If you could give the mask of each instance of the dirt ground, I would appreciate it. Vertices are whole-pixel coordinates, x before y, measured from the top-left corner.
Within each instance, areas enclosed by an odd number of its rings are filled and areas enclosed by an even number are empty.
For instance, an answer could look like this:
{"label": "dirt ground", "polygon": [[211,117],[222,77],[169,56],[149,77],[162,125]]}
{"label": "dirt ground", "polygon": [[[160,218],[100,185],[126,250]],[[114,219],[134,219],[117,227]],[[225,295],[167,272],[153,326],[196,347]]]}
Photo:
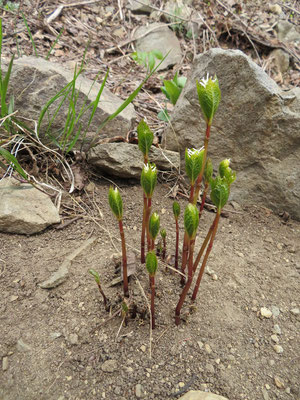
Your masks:
{"label": "dirt ground", "polygon": [[[61,229],[53,227],[38,235],[28,236],[0,234],[0,400],[87,400],[94,399],[127,400],[137,398],[161,400],[178,398],[189,390],[203,390],[220,394],[231,400],[300,400],[300,317],[299,313],[300,223],[282,218],[263,207],[228,205],[226,217],[222,217],[216,240],[195,306],[191,307],[190,298],[185,302],[180,327],[175,326],[174,313],[181,291],[178,275],[160,263],[156,279],[157,285],[156,309],[157,327],[151,334],[148,307],[149,299],[148,278],[145,267],[136,262],[136,271],[130,281],[130,303],[137,306],[137,315],[124,326],[119,312],[123,290],[120,285],[110,287],[110,282],[119,275],[113,255],[121,250],[117,224],[108,208],[107,195],[110,182],[90,174],[91,184],[72,198],[63,198],[62,215],[65,222],[73,218],[77,220]],[[132,42],[127,43],[137,26],[147,23],[148,17],[130,14],[122,2],[104,0],[83,6],[71,5],[49,24],[45,18],[58,7],[60,1],[19,1],[34,39],[38,54],[44,58],[63,26],[64,30],[49,59],[63,64],[81,62],[88,40],[86,75],[91,78],[110,67],[110,77],[107,87],[122,98],[126,98],[144,77],[146,73],[131,60]],[[142,92],[134,103],[139,118],[146,116],[159,139],[165,124],[157,119],[158,106],[156,100],[163,103],[164,98],[160,90],[162,78],[171,79],[176,71],[186,76],[189,72],[194,55],[219,45],[223,48],[239,48],[252,57],[279,84],[286,88],[299,85],[299,55],[293,56],[296,47],[290,45],[290,69],[285,75],[278,72],[271,53],[276,46],[273,27],[278,17],[268,9],[276,1],[194,1],[192,6],[203,16],[207,25],[201,27],[199,38],[187,39],[184,31],[177,32],[183,51],[182,64],[149,80],[146,86],[148,93]],[[119,185],[125,204],[124,216],[125,234],[132,251],[138,256],[141,224],[142,191],[137,182],[109,180]],[[1,54],[8,59],[16,51],[16,31],[21,54],[33,55],[33,47],[20,13],[1,8],[4,39]],[[170,193],[171,186],[162,177],[153,198],[153,209],[161,215],[161,225],[167,229],[168,254],[174,254],[174,226]],[[43,289],[38,285],[57,271],[67,257],[79,249],[79,253],[72,261],[67,279],[55,289]],[[97,286],[88,271],[91,267],[100,273],[104,291],[113,304],[111,315],[105,311]],[[293,0],[280,2],[287,19],[296,25],[299,21],[298,3]],[[201,220],[196,249],[200,247],[214,216],[206,209]],[[185,199],[179,198],[182,210],[186,204]],[[153,4],[159,8],[163,2],[153,0]],[[216,33],[219,42],[215,43],[211,31]],[[179,223],[183,229],[182,215]]]}
{"label": "dirt ground", "polygon": [[[174,321],[174,310],[181,291],[178,276],[160,264],[157,276],[157,296],[156,301],[157,327],[152,333],[151,350],[150,345],[149,312],[145,313],[149,299],[148,278],[144,267],[137,262],[137,272],[130,282],[130,300],[139,306],[136,319],[129,319],[127,326],[121,326],[122,319],[119,314],[111,317],[105,310],[96,285],[87,270],[94,267],[100,274],[105,293],[114,304],[113,312],[120,310],[121,286],[109,287],[109,283],[117,277],[112,256],[120,247],[117,226],[107,205],[107,192],[110,184],[102,180],[95,183],[93,190],[77,200],[83,204],[92,204],[86,216],[61,230],[51,228],[41,234],[30,237],[0,234],[1,270],[0,356],[2,360],[2,369],[0,373],[0,400],[65,399],[123,399],[140,398],[165,400],[177,397],[176,392],[183,393],[192,389],[201,389],[218,393],[230,399],[299,399],[300,354],[299,321],[300,223],[292,221],[286,222],[266,209],[252,206],[241,208],[228,206],[228,218],[222,218],[217,237],[199,293],[195,308],[190,306],[190,297],[185,303],[182,314],[184,321],[176,328]],[[125,205],[124,225],[128,245],[139,248],[142,196],[140,185],[119,182]],[[163,226],[167,229],[167,245],[169,254],[174,252],[174,226],[172,215],[172,200],[167,195],[169,189],[160,183],[155,193],[153,209],[160,213]],[[81,252],[73,261],[66,281],[55,289],[41,289],[38,284],[49,277],[62,263],[67,255],[71,254],[90,238],[95,238],[93,244]],[[205,211],[200,223],[200,236],[196,245],[197,250],[213,218],[212,212]],[[261,316],[261,307],[267,308],[274,313],[269,319]]]}

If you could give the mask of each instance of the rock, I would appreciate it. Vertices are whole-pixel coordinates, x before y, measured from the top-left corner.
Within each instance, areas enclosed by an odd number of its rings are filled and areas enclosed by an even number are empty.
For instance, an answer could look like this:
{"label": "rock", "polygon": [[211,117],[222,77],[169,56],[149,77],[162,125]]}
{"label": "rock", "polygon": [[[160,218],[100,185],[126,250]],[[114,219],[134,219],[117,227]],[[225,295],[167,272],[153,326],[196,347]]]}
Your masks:
{"label": "rock", "polygon": [[142,26],[137,29],[135,33],[136,42],[135,43],[136,51],[147,51],[157,50],[161,51],[164,56],[170,51],[168,56],[160,66],[157,70],[162,70],[174,65],[180,62],[182,56],[181,52],[180,43],[175,34],[167,25],[159,23],[153,23],[146,26]]}
{"label": "rock", "polygon": [[20,182],[13,178],[4,178],[0,183],[0,231],[4,232],[22,234],[32,234],[40,232],[49,226],[60,222],[60,219],[58,211],[51,201],[49,197],[29,184],[20,183]]}
{"label": "rock", "polygon": [[2,362],[2,370],[5,371],[8,369],[8,357],[3,357]]}
{"label": "rock", "polygon": [[291,42],[292,41],[299,42],[300,40],[300,34],[297,29],[295,25],[285,20],[279,20],[276,26],[277,36],[279,40]]}
{"label": "rock", "polygon": [[277,344],[273,346],[274,351],[279,354],[283,353],[283,350],[282,346],[281,346]]}
{"label": "rock", "polygon": [[17,350],[21,352],[29,352],[31,349],[32,348],[21,339],[20,338],[17,342]]}
{"label": "rock", "polygon": [[[73,81],[74,71],[63,68],[60,64],[47,61],[43,58],[31,57],[23,57],[15,60],[10,81],[15,100],[15,109],[20,110],[20,115],[37,121],[42,107],[68,83]],[[87,136],[89,137],[94,136],[103,120],[120,106],[124,102],[106,88],[104,88],[95,114],[88,131]],[[124,136],[124,132],[130,130],[136,117],[133,105],[130,105],[112,121],[107,124],[101,131],[101,137]],[[90,80],[81,75],[77,79],[77,88],[79,91],[79,97],[77,105],[79,111],[87,95],[88,100],[86,105],[95,100],[101,85]],[[68,103],[66,102],[62,107],[51,127],[51,134],[59,131],[64,127],[68,110]],[[91,113],[86,113],[81,120],[83,131],[87,123]],[[42,124],[42,134],[45,130],[46,124]]]}
{"label": "rock", "polygon": [[256,64],[241,51],[215,48],[196,57],[191,73],[171,115],[172,126],[174,130],[167,128],[162,141],[168,150],[177,150],[179,142],[182,159],[186,147],[200,148],[203,144],[203,135],[205,131],[205,123],[200,110],[195,81],[204,77],[209,73],[218,77],[222,94],[220,105],[212,124],[208,155],[213,161],[216,169],[219,162],[229,156],[232,161],[232,167],[237,173],[237,179],[231,187],[231,199],[242,205],[247,203],[260,204],[277,212],[285,210],[294,218],[300,220],[300,172],[299,166],[300,150],[299,134],[300,126],[300,88],[284,91]]}
{"label": "rock", "polygon": [[300,309],[298,308],[294,308],[289,311],[294,315],[299,315],[300,313]]}
{"label": "rock", "polygon": [[40,287],[44,289],[51,289],[56,287],[65,282],[69,275],[69,270],[68,268],[71,264],[71,262],[68,263],[64,262],[57,271],[52,274],[49,279],[46,280],[40,283],[39,284]]}
{"label": "rock", "polygon": [[[138,148],[138,145],[126,143],[105,143],[97,146],[91,149],[88,154],[88,162],[95,167],[114,176],[125,178],[135,178],[139,179],[140,177],[143,165],[142,156]],[[161,150],[153,146],[152,145],[149,155],[149,160],[156,163],[158,170],[169,170],[173,168],[178,169],[180,166],[180,160],[179,153],[171,151]]]}
{"label": "rock", "polygon": [[126,6],[128,9],[134,13],[139,14],[150,14],[152,10],[152,9],[150,6],[150,1],[148,0],[143,0],[143,2],[144,4],[139,3],[134,0],[128,0],[128,4]]}
{"label": "rock", "polygon": [[205,368],[208,373],[214,374],[215,372],[214,366],[212,364],[208,363]]}
{"label": "rock", "polygon": [[289,54],[284,51],[280,49],[276,49],[271,52],[271,56],[274,58],[275,62],[276,65],[279,71],[279,72],[284,73],[288,71],[289,67],[289,62],[290,62],[289,58]]}
{"label": "rock", "polygon": [[102,371],[105,372],[112,373],[118,369],[118,364],[117,360],[111,359],[113,360],[108,360],[103,363],[101,367]]}
{"label": "rock", "polygon": [[282,9],[279,4],[270,4],[269,7],[270,12],[274,13],[275,14],[280,15],[282,13]]}
{"label": "rock", "polygon": [[274,318],[277,318],[280,314],[280,309],[276,306],[271,306],[271,310]]}
{"label": "rock", "polygon": [[273,332],[276,334],[282,335],[281,334],[281,329],[278,324],[275,324],[273,328]]}
{"label": "rock", "polygon": [[274,382],[277,387],[277,388],[282,389],[285,387],[284,383],[280,377],[276,376],[274,378]]}
{"label": "rock", "polygon": [[211,346],[209,344],[205,344],[204,346],[205,350],[208,354],[211,354],[212,352]]}
{"label": "rock", "polygon": [[202,391],[190,391],[183,396],[178,399],[180,400],[229,400],[225,398],[225,397],[211,393],[206,392]]}
{"label": "rock", "polygon": [[265,307],[262,307],[260,310],[261,316],[265,318],[269,318],[268,319],[272,317],[273,313],[272,315],[272,311]]}
{"label": "rock", "polygon": [[75,333],[73,333],[69,335],[68,340],[71,343],[69,344],[76,345],[78,344],[78,335]]}
{"label": "rock", "polygon": [[271,335],[271,339],[274,343],[278,344],[279,343],[279,339],[277,335],[276,334],[272,334],[274,335]]}
{"label": "rock", "polygon": [[135,389],[135,393],[137,398],[141,398],[143,395],[143,389],[141,384],[137,384]]}

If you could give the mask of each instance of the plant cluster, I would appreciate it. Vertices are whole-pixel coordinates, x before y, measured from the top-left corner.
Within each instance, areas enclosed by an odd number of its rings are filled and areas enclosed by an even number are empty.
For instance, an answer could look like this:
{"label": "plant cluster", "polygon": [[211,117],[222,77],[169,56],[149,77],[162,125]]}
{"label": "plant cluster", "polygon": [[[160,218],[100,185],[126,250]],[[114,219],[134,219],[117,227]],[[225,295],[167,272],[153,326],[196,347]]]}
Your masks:
{"label": "plant cluster", "polygon": [[[182,249],[181,267],[179,272],[179,232],[178,219],[180,215],[180,206],[175,200],[173,204],[173,212],[175,223],[176,238],[175,247],[175,267],[181,275],[181,281],[183,288],[175,310],[175,322],[177,326],[180,322],[180,313],[187,295],[192,285],[194,276],[197,276],[191,299],[195,302],[199,287],[217,232],[221,211],[228,201],[231,184],[236,180],[236,174],[230,167],[230,159],[225,159],[219,164],[217,176],[213,177],[213,166],[211,161],[207,156],[211,125],[215,114],[218,108],[221,96],[218,80],[208,76],[196,82],[199,103],[206,123],[206,130],[204,140],[204,146],[200,149],[186,149],[185,156],[185,170],[190,182],[190,192],[189,201],[184,211],[184,233]],[[143,191],[143,205],[141,239],[141,264],[145,263],[149,278],[151,298],[151,320],[152,328],[155,328],[155,276],[158,266],[158,260],[155,251],[155,242],[160,229],[160,217],[156,212],[152,213],[152,198],[157,181],[157,169],[155,164],[149,162],[149,153],[153,140],[153,133],[143,119],[138,126],[138,146],[143,155],[144,165],[141,174],[141,184]],[[109,204],[119,223],[122,247],[124,295],[128,297],[128,280],[126,274],[126,247],[122,223],[123,209],[123,203],[118,189],[110,187],[109,192]],[[216,208],[216,214],[200,249],[197,255],[195,255],[195,243],[198,231],[199,221],[201,217],[206,197],[209,189],[211,199]],[[166,231],[162,228],[161,235],[164,240],[164,248],[161,259],[165,259]],[[202,182],[204,185],[199,208],[197,206]],[[200,268],[198,267],[203,255],[204,255]]]}

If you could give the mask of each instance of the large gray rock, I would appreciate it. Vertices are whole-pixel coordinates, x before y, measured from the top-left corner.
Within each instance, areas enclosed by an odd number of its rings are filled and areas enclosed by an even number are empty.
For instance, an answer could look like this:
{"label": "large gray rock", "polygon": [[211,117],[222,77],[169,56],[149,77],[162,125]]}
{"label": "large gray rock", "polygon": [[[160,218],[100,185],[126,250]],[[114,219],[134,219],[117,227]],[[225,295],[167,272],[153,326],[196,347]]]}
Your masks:
{"label": "large gray rock", "polygon": [[280,20],[277,24],[276,26],[277,36],[279,40],[290,42],[300,42],[300,38],[299,27],[285,20]]}
{"label": "large gray rock", "polygon": [[[111,175],[123,178],[137,178],[139,180],[143,165],[142,155],[137,144],[122,143],[103,143],[90,150],[88,154],[88,161],[90,164]],[[149,161],[156,163],[158,170],[170,170],[173,168],[178,170],[180,166],[180,160],[179,153],[166,150],[162,150],[152,146],[149,155]]]}
{"label": "large gray rock", "polygon": [[[40,113],[44,105],[68,83],[72,81],[74,73],[72,70],[63,68],[60,64],[47,61],[41,58],[31,57],[24,57],[15,60],[10,81],[10,91],[13,92],[15,100],[15,109],[19,110],[19,115],[37,121]],[[89,129],[88,134],[89,137],[93,136],[97,131],[100,124],[106,117],[112,113],[122,104],[122,100],[110,92],[108,89],[104,88],[99,104]],[[110,137],[118,135],[126,136],[126,134],[131,128],[136,116],[133,105],[130,104],[121,114],[108,124],[101,132],[100,137]],[[86,97],[88,98],[87,105],[96,99],[100,87],[100,83],[95,83],[91,89],[93,81],[81,75],[77,80],[77,88],[80,92],[77,107],[79,111]],[[65,124],[68,108],[68,102],[65,102],[57,116],[52,126],[52,134],[57,137],[57,132],[63,129]],[[88,111],[82,118],[82,131],[87,124],[90,114]],[[42,133],[44,132],[46,124],[42,124]],[[55,109],[60,103],[56,103]],[[48,123],[47,117],[44,121]]]}
{"label": "large gray rock", "polygon": [[29,184],[24,184],[12,178],[5,178],[0,183],[0,231],[5,232],[21,234],[32,234],[40,232],[50,225],[61,222],[58,211],[51,201],[49,197]]}
{"label": "large gray rock", "polygon": [[199,391],[190,391],[183,396],[178,399],[180,400],[228,400],[228,399],[222,396],[207,392]]}
{"label": "large gray rock", "polygon": [[[163,62],[157,70],[162,70],[174,65],[180,62],[182,56],[181,52],[180,43],[175,34],[167,25],[159,23],[153,23],[146,26],[142,26],[137,29],[135,33],[135,38],[142,37],[136,40],[135,46],[137,51],[146,51],[159,50],[164,56],[170,51],[169,55]],[[158,64],[159,60],[155,63]]]}
{"label": "large gray rock", "polygon": [[175,138],[172,130],[168,129],[165,135],[165,144],[167,149],[184,151],[185,147],[194,147],[198,148],[203,145],[205,125],[198,102],[195,80],[204,77],[207,73],[216,74],[219,80],[222,96],[220,106],[214,118],[208,152],[215,165],[224,158],[231,158],[233,167],[237,172],[237,180],[231,187],[231,198],[241,203],[256,203],[270,208],[276,211],[287,210],[295,219],[300,219],[300,88],[284,91],[258,66],[240,51],[232,50],[213,49],[196,58],[191,74],[172,114],[172,126],[176,134]]}

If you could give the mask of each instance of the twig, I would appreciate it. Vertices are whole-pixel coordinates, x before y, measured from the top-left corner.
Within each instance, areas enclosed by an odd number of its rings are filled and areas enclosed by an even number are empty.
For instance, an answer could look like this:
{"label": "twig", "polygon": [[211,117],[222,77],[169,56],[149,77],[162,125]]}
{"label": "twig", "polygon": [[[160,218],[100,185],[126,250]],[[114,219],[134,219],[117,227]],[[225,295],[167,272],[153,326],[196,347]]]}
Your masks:
{"label": "twig", "polygon": [[282,3],[280,3],[281,6],[286,8],[300,15],[300,11],[299,11],[294,8]]}

